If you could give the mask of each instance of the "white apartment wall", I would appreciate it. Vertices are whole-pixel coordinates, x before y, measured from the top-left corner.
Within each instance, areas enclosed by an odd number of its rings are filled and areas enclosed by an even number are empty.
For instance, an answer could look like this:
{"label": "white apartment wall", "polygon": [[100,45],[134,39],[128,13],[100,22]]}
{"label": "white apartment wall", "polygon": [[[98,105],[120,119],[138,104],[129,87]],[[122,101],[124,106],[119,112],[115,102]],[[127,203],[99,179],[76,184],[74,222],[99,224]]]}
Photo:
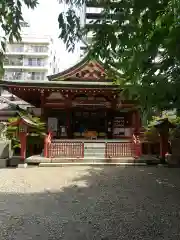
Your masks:
{"label": "white apartment wall", "polygon": [[31,80],[25,76],[30,73],[28,72],[44,72],[44,80],[47,79],[46,76],[53,73],[52,67],[53,63],[54,56],[53,43],[52,39],[48,36],[22,35],[22,41],[18,43],[19,42],[16,42],[12,44],[8,44],[7,47],[6,56],[7,60],[6,60],[4,65],[5,71],[5,78],[11,78],[16,75],[11,74],[14,72],[20,72],[22,73],[18,75],[24,77],[25,78],[21,80]]}
{"label": "white apartment wall", "polygon": [[49,64],[48,73],[47,75],[51,75],[57,72],[57,63],[58,65],[57,58],[57,54],[55,46],[53,42],[52,43],[50,47],[50,52],[48,64]]}

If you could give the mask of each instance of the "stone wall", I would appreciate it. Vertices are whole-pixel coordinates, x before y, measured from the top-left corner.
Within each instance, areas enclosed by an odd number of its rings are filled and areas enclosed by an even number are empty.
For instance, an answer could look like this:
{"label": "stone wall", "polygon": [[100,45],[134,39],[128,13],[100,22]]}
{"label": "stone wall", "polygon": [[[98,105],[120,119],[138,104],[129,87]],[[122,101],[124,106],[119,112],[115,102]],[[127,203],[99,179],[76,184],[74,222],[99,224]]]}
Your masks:
{"label": "stone wall", "polygon": [[12,156],[10,156],[11,152],[11,141],[9,140],[0,140],[0,159],[6,159]]}

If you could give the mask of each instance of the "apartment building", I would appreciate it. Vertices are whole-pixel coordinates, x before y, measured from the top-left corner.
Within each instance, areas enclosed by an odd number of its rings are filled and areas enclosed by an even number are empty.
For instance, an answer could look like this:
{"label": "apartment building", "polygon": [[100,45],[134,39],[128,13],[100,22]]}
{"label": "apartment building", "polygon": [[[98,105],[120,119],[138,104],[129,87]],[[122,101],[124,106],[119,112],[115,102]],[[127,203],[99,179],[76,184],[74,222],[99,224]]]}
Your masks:
{"label": "apartment building", "polygon": [[4,64],[4,68],[5,72],[4,77],[5,80],[20,80],[24,81],[35,80],[45,80],[47,75],[50,75],[54,73],[58,72],[58,64],[56,60],[55,50],[53,48],[53,43],[52,39],[48,36],[26,35],[22,35],[22,42],[16,42],[12,44],[7,44],[6,53]]}
{"label": "apartment building", "polygon": [[[102,4],[98,3],[98,0],[97,1],[96,3],[89,0],[87,0],[84,6],[83,7],[83,14],[82,18],[84,22],[83,21],[83,25],[90,25],[94,23],[97,20],[101,18],[101,13],[103,9],[102,6]],[[87,50],[87,45],[91,43],[92,39],[93,33],[92,31],[89,31],[83,40],[83,42],[81,47],[81,51],[82,53]]]}

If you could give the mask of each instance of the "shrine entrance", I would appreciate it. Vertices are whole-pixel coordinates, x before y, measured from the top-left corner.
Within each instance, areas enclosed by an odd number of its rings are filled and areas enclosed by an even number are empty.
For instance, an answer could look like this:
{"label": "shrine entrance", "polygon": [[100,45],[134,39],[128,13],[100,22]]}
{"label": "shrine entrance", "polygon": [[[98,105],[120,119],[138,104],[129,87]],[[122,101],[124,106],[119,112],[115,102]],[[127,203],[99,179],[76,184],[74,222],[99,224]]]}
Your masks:
{"label": "shrine entrance", "polygon": [[107,124],[107,113],[104,109],[100,110],[89,110],[77,109],[72,112],[72,126],[73,138],[88,138],[88,132],[94,133],[94,137],[97,138],[107,138],[107,133],[108,129]]}

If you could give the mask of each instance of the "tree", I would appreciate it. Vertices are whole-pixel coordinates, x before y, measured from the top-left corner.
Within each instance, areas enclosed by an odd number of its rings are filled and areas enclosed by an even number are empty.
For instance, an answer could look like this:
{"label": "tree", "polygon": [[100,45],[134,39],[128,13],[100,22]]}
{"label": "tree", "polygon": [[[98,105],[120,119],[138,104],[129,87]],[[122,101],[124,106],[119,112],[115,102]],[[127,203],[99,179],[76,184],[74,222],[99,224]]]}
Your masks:
{"label": "tree", "polygon": [[32,8],[33,9],[37,6],[38,2],[38,0],[15,0],[17,1],[11,0],[0,0],[0,50],[0,78],[2,74],[3,76],[3,59],[4,55],[3,54],[5,50],[6,41],[13,42],[14,39],[20,41],[21,39],[20,33],[21,27],[21,22],[24,21],[22,14],[22,4],[26,5],[28,8]]}
{"label": "tree", "polygon": [[[98,0],[99,6],[103,7],[101,18],[82,28],[80,22],[80,20],[75,11],[74,6],[78,7],[84,5],[84,0],[65,0],[69,5],[69,10],[65,13],[60,13],[59,17],[60,35],[70,52],[74,49],[75,41],[81,40],[88,31],[93,31],[93,36],[92,43],[88,50],[93,57],[99,57],[109,65],[113,66],[117,70],[121,70],[122,74],[121,78],[119,79],[122,86],[124,85],[130,91],[132,96],[138,98],[143,110],[160,110],[172,108],[180,109],[180,99],[179,95],[180,87],[180,26],[179,18],[180,14],[180,1],[178,0],[122,0],[117,1],[113,0]],[[97,0],[91,0],[92,3],[97,4]]]}
{"label": "tree", "polygon": [[[100,19],[94,21],[85,27],[82,27],[80,19],[78,16],[75,8],[80,8],[86,0],[59,0],[59,2],[65,2],[69,7],[66,12],[61,12],[58,19],[60,30],[60,37],[66,45],[69,51],[73,51],[77,41],[81,41],[88,31],[93,31],[93,37],[92,44],[88,48],[90,56],[99,57],[105,62],[106,66],[111,66],[117,70],[121,70],[122,74],[116,80],[120,83],[122,87],[130,92],[132,97],[139,100],[143,111],[151,115],[151,111],[161,110],[171,108],[180,108],[180,99],[179,95],[180,87],[180,56],[179,52],[180,48],[180,24],[179,20],[180,12],[180,0],[91,0],[92,3],[100,5],[103,9]],[[1,37],[2,52],[7,38],[11,41],[14,39],[20,39],[20,21],[23,20],[21,7],[23,3],[31,8],[37,7],[37,0],[16,0],[17,4],[15,5],[13,0],[1,0],[0,19],[0,24],[7,37]],[[2,54],[0,54],[0,63],[2,68]]]}

